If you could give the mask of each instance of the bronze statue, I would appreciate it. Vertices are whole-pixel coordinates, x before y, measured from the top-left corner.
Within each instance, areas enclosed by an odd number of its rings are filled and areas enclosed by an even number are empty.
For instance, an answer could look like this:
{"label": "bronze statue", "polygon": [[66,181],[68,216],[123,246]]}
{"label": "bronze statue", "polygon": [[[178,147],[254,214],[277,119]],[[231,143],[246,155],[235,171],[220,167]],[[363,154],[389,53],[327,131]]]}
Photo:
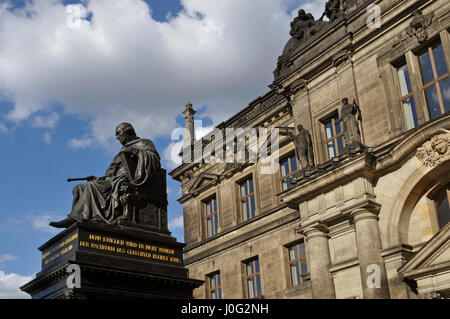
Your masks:
{"label": "bronze statue", "polygon": [[343,98],[342,101],[343,105],[341,111],[341,115],[338,123],[343,122],[343,131],[344,143],[345,147],[350,147],[361,143],[361,136],[359,128],[359,121],[361,121],[361,114],[360,109],[355,100],[354,99],[353,104],[348,104],[348,98]]}
{"label": "bronze statue", "polygon": [[[159,229],[167,230],[167,203],[165,179],[165,170],[161,169],[160,157],[152,141],[137,137],[133,126],[128,123],[120,123],[116,129],[116,137],[123,146],[110,165],[103,177],[90,176],[84,179],[89,181],[85,184],[76,185],[73,190],[73,201],[72,210],[66,219],[56,222],[51,222],[49,225],[60,228],[64,228],[83,220],[109,224],[114,224],[126,221],[135,224],[147,224]],[[69,179],[69,181],[81,179]]]}

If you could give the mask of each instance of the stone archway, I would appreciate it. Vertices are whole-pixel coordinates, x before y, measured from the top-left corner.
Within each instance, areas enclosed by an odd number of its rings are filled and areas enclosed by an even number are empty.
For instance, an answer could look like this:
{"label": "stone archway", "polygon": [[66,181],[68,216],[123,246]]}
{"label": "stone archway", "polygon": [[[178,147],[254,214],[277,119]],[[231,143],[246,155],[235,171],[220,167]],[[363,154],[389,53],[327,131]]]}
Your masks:
{"label": "stone archway", "polygon": [[450,131],[444,131],[443,133],[433,136],[430,141],[425,142],[408,161],[413,161],[417,168],[411,173],[402,186],[396,197],[389,216],[387,225],[386,240],[387,247],[408,243],[408,235],[411,216],[419,200],[432,188],[438,184],[445,184],[450,181]]}

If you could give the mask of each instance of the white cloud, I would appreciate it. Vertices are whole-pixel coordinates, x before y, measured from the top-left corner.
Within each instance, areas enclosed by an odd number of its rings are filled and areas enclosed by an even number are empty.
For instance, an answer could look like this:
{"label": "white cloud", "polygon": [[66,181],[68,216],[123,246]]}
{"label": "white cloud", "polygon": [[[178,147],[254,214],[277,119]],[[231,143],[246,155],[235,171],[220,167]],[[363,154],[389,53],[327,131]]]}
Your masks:
{"label": "white cloud", "polygon": [[0,270],[0,299],[26,299],[30,298],[30,296],[18,288],[28,282],[34,278],[33,276],[22,276],[14,273],[6,274],[4,271]]}
{"label": "white cloud", "polygon": [[0,255],[0,265],[8,261],[17,260],[18,260],[18,258],[9,254],[4,254]]}
{"label": "white cloud", "polygon": [[57,112],[52,112],[46,116],[38,116],[34,117],[32,125],[34,127],[42,128],[46,128],[50,129],[55,127],[56,124],[59,120],[59,116]]}
{"label": "white cloud", "polygon": [[51,138],[51,133],[49,132],[45,132],[43,136],[43,140],[48,144],[50,144],[52,137]]}
{"label": "white cloud", "polygon": [[0,133],[5,134],[8,132],[8,129],[4,123],[0,122]]}
{"label": "white cloud", "polygon": [[35,213],[26,215],[22,217],[16,218],[12,218],[8,219],[4,225],[1,225],[1,229],[6,229],[13,230],[17,231],[30,228],[36,230],[53,234],[58,232],[59,230],[56,228],[49,226],[50,221],[60,220],[65,217],[56,214],[52,212],[45,212],[43,213]]}
{"label": "white cloud", "polygon": [[52,233],[56,233],[60,231],[56,228],[49,226],[49,222],[62,219],[61,216],[57,216],[53,214],[49,214],[45,213],[44,214],[38,215],[30,215],[26,216],[26,219],[30,222],[33,229],[45,232]]}
{"label": "white cloud", "polygon": [[[64,112],[93,118],[86,140],[76,136],[68,143],[73,147],[106,146],[114,136],[114,126],[123,121],[133,122],[140,136],[149,138],[170,133],[175,126],[174,118],[183,110],[185,102],[189,99],[197,106],[207,105],[206,115],[210,116],[216,125],[245,106],[256,97],[267,92],[267,85],[271,83],[277,59],[289,37],[291,16],[286,13],[286,3],[293,4],[291,0],[258,1],[226,0],[183,0],[184,11],[163,24],[150,18],[148,5],[143,0],[89,0],[86,12],[93,12],[92,22],[82,20],[79,29],[68,28],[66,8],[60,3],[52,0],[38,0],[12,12],[6,10],[6,4],[0,7],[0,95],[14,103],[14,109],[5,115],[13,123],[18,123],[48,109],[55,100],[63,105]],[[36,126],[49,128],[58,121],[52,112],[54,117],[34,118]],[[323,6],[324,0],[306,2],[312,11]]]}
{"label": "white cloud", "polygon": [[170,221],[169,222],[168,226],[171,231],[175,229],[183,229],[184,222],[183,221],[183,216],[180,216],[175,218]]}
{"label": "white cloud", "polygon": [[92,145],[92,139],[85,136],[84,138],[78,139],[73,138],[68,141],[68,146],[73,149],[81,149],[86,148]]}

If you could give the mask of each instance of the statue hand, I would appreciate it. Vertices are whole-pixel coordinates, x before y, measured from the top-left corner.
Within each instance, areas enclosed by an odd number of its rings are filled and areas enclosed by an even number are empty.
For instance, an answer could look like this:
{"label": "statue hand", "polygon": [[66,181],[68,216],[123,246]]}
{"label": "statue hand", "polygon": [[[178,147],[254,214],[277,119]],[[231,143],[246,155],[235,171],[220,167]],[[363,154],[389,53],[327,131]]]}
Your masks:
{"label": "statue hand", "polygon": [[123,193],[129,193],[130,189],[130,185],[131,186],[128,180],[129,179],[125,179],[122,183],[122,184],[119,189],[120,192]]}

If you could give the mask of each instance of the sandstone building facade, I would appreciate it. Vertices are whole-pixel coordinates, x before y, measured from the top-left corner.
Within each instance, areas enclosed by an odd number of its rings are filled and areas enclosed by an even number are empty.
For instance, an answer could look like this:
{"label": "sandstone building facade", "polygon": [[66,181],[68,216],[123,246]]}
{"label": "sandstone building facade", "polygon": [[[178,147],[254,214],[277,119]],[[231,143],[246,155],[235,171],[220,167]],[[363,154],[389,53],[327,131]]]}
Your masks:
{"label": "sandstone building facade", "polygon": [[[274,174],[261,174],[261,163],[184,163],[169,174],[181,183],[185,241],[185,262],[191,278],[204,280],[205,284],[194,291],[195,298],[450,298],[450,207],[450,76],[450,2],[443,0],[329,0],[324,11],[329,21],[316,20],[303,11],[292,23],[290,39],[278,61],[273,83],[267,93],[217,127],[221,132],[230,127],[273,128],[297,128],[300,124],[310,135],[313,162],[299,158],[295,140],[287,134],[280,137],[279,168]],[[343,118],[343,107],[350,104],[355,106],[356,133],[360,143],[349,144],[349,124]],[[185,113],[188,131],[192,132],[194,111],[189,103]],[[369,22],[380,8],[380,28]],[[214,144],[214,133],[195,143]]]}

